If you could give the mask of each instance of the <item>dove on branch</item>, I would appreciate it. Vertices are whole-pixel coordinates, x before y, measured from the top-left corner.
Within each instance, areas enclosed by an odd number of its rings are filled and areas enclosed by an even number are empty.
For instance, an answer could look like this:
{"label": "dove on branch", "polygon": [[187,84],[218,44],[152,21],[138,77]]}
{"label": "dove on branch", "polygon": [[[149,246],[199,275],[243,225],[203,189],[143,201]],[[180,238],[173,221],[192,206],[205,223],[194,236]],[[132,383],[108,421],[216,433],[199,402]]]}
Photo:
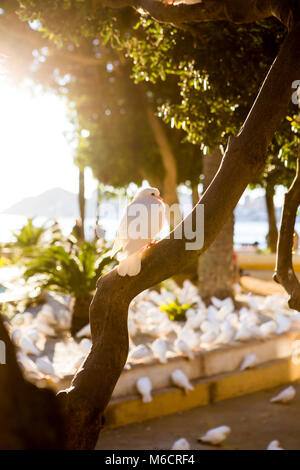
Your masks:
{"label": "dove on branch", "polygon": [[113,247],[111,257],[119,252],[119,264],[117,269],[119,276],[135,276],[141,271],[141,258],[143,249],[149,245],[159,233],[163,227],[165,219],[165,207],[159,192],[158,188],[146,188],[138,191],[133,200],[127,207],[121,221]]}

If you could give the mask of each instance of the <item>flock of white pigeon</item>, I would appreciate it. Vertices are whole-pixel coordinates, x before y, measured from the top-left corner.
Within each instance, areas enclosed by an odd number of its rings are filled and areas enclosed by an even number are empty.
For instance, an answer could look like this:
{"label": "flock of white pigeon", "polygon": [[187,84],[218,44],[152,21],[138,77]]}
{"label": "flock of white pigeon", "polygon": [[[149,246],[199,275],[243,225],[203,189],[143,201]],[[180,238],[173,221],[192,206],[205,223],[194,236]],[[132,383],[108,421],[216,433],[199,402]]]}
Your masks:
{"label": "flock of white pigeon", "polygon": [[[185,281],[181,288],[174,284],[171,289],[161,288],[160,292],[148,289],[136,297],[130,305],[128,322],[129,340],[129,354],[125,369],[129,369],[135,364],[142,364],[156,360],[165,364],[171,357],[182,356],[192,360],[196,352],[209,350],[228,345],[235,345],[254,339],[264,340],[273,335],[280,335],[300,323],[300,313],[290,310],[287,305],[287,297],[278,294],[266,297],[257,297],[249,295],[239,296],[243,301],[243,307],[237,310],[231,298],[222,300],[212,297],[210,306],[205,306],[198,294],[197,288],[190,281]],[[91,348],[90,325],[86,325],[77,335],[76,341],[65,334],[70,326],[70,312],[68,306],[61,301],[55,308],[49,303],[44,304],[37,312],[25,312],[16,314],[7,324],[11,338],[17,347],[17,358],[26,376],[33,381],[45,380],[50,383],[58,384],[63,377],[73,375],[80,367]],[[186,322],[171,321],[167,313],[160,311],[160,305],[175,301],[192,306],[186,311]],[[136,383],[136,388],[144,403],[151,402],[152,383],[149,377],[141,376]],[[177,369],[171,373],[171,382],[188,393],[194,388],[183,371]],[[200,440],[214,444],[222,442],[230,432],[230,428],[223,426],[215,430],[211,430]],[[241,365],[241,370],[254,366],[258,360],[255,354],[248,354]],[[292,399],[295,393],[294,387],[289,387],[279,400]],[[173,449],[187,449],[189,445],[184,438],[174,443]],[[272,442],[268,448],[280,448],[279,443]],[[46,344],[52,344],[52,350],[50,355]],[[65,337],[62,341],[63,331]]]}
{"label": "flock of white pigeon", "polygon": [[[198,441],[209,444],[214,445],[218,445],[222,443],[228,437],[231,432],[231,427],[224,425],[208,430],[204,435],[199,437]],[[295,398],[296,392],[295,388],[292,385],[283,390],[277,395],[270,399],[270,403],[283,403],[285,404],[291,401]],[[191,448],[190,443],[184,438],[180,438],[173,443],[172,450],[190,450]],[[284,450],[280,445],[279,440],[273,440],[267,445],[267,450]]]}

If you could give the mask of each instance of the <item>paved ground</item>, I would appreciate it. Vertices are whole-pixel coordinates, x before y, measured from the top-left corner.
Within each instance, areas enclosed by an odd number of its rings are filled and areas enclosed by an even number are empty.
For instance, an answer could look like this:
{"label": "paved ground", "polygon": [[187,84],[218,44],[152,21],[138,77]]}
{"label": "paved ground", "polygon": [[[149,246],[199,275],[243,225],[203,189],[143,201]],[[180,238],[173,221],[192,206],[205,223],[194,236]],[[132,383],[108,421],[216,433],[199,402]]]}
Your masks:
{"label": "paved ground", "polygon": [[[297,392],[295,399],[290,404],[270,404],[269,399],[285,387],[280,387],[237,398],[232,399],[169,416],[155,419],[142,423],[127,426],[113,430],[102,431],[96,449],[129,450],[139,450],[170,449],[174,441],[183,436],[191,443],[191,449],[243,449],[248,450],[265,449],[270,441],[275,439],[279,440],[282,447],[288,450],[300,450],[300,383],[295,385]],[[221,425],[229,425],[233,431],[222,446],[218,447],[205,446],[197,442],[197,438],[209,429]]]}

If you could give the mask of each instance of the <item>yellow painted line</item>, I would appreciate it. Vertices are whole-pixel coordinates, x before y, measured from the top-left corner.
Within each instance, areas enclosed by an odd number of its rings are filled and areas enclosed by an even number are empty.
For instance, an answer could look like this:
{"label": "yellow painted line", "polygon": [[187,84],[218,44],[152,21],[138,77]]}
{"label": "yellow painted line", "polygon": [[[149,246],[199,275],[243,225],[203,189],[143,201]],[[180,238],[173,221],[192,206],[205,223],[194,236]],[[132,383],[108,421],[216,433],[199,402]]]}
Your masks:
{"label": "yellow painted line", "polygon": [[294,364],[291,359],[282,359],[269,362],[248,370],[225,374],[194,382],[195,389],[187,394],[179,389],[171,388],[160,390],[153,392],[153,402],[145,403],[137,396],[113,399],[108,406],[105,413],[105,426],[108,428],[114,428],[138,422],[142,422],[154,418],[171,414],[231,398],[256,392],[300,379],[300,364]]}

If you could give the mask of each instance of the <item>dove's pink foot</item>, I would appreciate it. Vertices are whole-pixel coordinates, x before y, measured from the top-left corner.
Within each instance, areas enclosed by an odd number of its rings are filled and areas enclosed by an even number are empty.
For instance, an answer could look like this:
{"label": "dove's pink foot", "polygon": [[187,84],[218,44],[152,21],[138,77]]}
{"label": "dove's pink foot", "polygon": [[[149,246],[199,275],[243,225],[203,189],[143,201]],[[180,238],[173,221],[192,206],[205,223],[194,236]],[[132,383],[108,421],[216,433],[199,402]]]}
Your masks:
{"label": "dove's pink foot", "polygon": [[154,245],[158,243],[158,240],[154,240],[145,247],[148,248],[149,248]]}

